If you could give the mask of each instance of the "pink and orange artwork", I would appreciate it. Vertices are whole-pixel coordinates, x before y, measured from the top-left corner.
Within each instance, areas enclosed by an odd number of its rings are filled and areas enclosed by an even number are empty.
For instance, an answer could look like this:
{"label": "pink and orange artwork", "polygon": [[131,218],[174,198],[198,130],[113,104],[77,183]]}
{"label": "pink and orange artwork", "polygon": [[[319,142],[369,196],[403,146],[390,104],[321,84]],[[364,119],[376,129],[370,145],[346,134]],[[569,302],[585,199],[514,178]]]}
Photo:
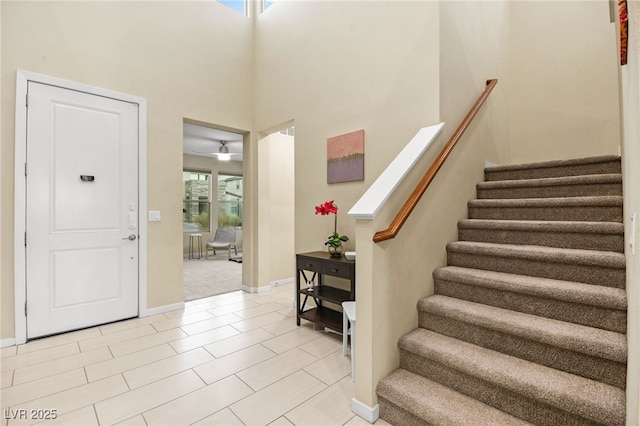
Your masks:
{"label": "pink and orange artwork", "polygon": [[620,29],[620,59],[621,65],[627,65],[628,45],[629,30],[628,23],[628,17],[627,0],[618,0],[619,13]]}
{"label": "pink and orange artwork", "polygon": [[333,137],[327,138],[327,183],[335,183],[364,180],[364,130],[360,130]]}

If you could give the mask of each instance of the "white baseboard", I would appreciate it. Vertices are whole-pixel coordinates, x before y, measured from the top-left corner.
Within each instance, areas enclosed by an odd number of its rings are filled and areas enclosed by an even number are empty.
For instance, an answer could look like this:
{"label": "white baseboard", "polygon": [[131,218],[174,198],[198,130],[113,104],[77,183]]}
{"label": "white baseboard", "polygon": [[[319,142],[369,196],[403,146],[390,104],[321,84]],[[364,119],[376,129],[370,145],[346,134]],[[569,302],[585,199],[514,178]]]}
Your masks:
{"label": "white baseboard", "polygon": [[150,316],[164,313],[169,312],[176,310],[184,309],[185,305],[184,301],[176,304],[166,305],[154,308],[148,308],[143,312],[140,313],[140,318],[142,318]]}
{"label": "white baseboard", "polygon": [[277,286],[294,283],[295,282],[295,278],[293,277],[288,277],[290,278],[285,278],[273,281],[270,282],[270,285],[275,287],[276,286]]}
{"label": "white baseboard", "polygon": [[376,404],[373,408],[366,405],[360,402],[353,398],[351,408],[352,412],[372,424],[378,420],[379,416],[379,404]]}
{"label": "white baseboard", "polygon": [[0,342],[0,348],[2,348],[16,345],[16,341],[15,338],[10,338],[6,339],[1,339]]}
{"label": "white baseboard", "polygon": [[271,290],[272,289],[272,285],[270,283],[269,285],[257,287],[253,287],[242,285],[242,290],[249,293],[263,293]]}
{"label": "white baseboard", "polygon": [[289,284],[295,282],[293,277],[288,278],[280,279],[279,280],[271,281],[268,285],[256,287],[252,287],[244,285],[241,286],[242,290],[249,293],[261,293],[269,291],[274,287],[282,285]]}

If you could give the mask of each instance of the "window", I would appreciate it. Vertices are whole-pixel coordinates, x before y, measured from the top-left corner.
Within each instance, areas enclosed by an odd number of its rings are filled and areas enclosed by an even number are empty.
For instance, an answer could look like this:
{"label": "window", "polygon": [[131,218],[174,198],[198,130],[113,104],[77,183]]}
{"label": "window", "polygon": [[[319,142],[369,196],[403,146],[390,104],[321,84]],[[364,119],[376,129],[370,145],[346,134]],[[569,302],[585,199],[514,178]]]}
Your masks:
{"label": "window", "polygon": [[289,127],[289,128],[282,130],[279,133],[283,135],[291,136],[295,136],[295,128],[293,127]]}
{"label": "window", "polygon": [[218,174],[218,227],[241,227],[243,220],[243,193],[243,177],[226,174]]}
{"label": "window", "polygon": [[228,7],[243,15],[247,16],[246,1],[244,0],[218,0],[218,2],[223,4]]}
{"label": "window", "polygon": [[193,171],[183,171],[183,187],[184,191],[183,200],[183,232],[210,232],[210,211],[211,203],[210,199],[211,189],[211,174]]}

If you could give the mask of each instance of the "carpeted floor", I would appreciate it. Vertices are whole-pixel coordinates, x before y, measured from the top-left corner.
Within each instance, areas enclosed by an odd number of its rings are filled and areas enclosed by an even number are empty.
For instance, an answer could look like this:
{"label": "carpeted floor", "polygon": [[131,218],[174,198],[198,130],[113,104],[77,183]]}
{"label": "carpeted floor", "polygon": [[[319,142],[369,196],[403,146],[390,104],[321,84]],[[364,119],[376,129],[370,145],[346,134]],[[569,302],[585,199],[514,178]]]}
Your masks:
{"label": "carpeted floor", "polygon": [[[189,301],[220,294],[240,290],[242,283],[242,263],[231,261],[230,262],[226,253],[220,253],[214,256],[210,255],[208,259],[202,257],[202,259],[191,259],[185,258],[183,263],[184,297],[184,301]],[[237,254],[241,257],[241,252]]]}

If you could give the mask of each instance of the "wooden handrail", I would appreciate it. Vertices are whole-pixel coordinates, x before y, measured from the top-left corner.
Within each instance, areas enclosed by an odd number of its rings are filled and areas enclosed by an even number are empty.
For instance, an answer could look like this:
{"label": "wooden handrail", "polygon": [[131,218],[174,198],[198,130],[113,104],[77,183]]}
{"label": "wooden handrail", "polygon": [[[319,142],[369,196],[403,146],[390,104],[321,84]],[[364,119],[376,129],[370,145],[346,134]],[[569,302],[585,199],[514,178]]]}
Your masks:
{"label": "wooden handrail", "polygon": [[386,240],[395,238],[405,222],[432,181],[459,140],[470,124],[482,105],[497,83],[498,79],[492,79],[486,81],[486,86],[482,93],[471,108],[438,156],[432,164],[387,229],[378,232],[373,236],[373,241],[377,243]]}

